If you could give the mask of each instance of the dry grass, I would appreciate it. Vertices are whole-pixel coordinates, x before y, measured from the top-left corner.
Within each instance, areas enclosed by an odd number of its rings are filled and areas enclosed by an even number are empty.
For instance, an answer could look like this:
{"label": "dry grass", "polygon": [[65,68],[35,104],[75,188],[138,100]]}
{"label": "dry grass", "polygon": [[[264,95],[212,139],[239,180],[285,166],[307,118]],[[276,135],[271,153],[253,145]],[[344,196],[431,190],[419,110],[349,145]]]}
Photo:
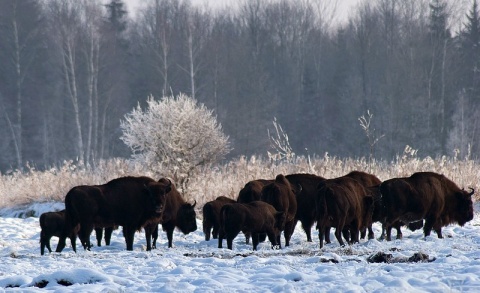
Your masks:
{"label": "dry grass", "polygon": [[[470,159],[460,160],[455,158],[441,157],[433,159],[429,157],[421,159],[416,157],[414,152],[407,151],[391,162],[383,161],[373,161],[370,165],[367,158],[354,159],[348,158],[344,159],[327,156],[310,158],[302,157],[297,157],[289,161],[274,162],[270,160],[254,157],[248,158],[244,157],[210,168],[201,170],[200,175],[189,182],[189,190],[184,195],[187,200],[192,201],[197,200],[197,208],[220,195],[236,198],[239,191],[247,181],[260,178],[274,178],[277,174],[306,173],[312,173],[328,178],[341,176],[353,170],[360,170],[374,174],[383,180],[395,177],[403,177],[419,171],[431,171],[441,173],[456,182],[459,187],[463,188],[472,187],[480,191],[480,169],[478,163]],[[30,168],[25,172],[16,172],[0,176],[0,208],[14,206],[34,202],[57,201],[63,201],[65,194],[74,186],[86,184],[102,184],[114,178],[128,175],[137,176],[141,175],[157,177],[140,166],[134,165],[123,159],[114,159],[103,162],[93,170],[82,166],[77,166],[71,162],[65,162],[61,167],[40,171]]]}

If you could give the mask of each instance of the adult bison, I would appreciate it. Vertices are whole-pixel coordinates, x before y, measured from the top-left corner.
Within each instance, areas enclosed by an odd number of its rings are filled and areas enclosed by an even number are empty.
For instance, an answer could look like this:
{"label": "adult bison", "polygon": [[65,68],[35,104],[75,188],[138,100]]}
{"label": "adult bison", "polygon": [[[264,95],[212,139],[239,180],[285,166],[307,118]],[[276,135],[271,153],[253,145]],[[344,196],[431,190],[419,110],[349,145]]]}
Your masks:
{"label": "adult bison", "polygon": [[337,178],[324,180],[319,184],[316,199],[317,227],[319,231],[320,248],[323,247],[324,236],[328,227],[336,227],[335,235],[340,245],[344,245],[342,238],[342,231],[349,231],[350,236],[345,237],[352,242],[359,242],[359,230],[369,225],[371,221],[371,214],[373,206],[373,201],[372,197],[367,195],[365,188],[357,180],[347,177],[339,177]]}
{"label": "adult bison", "polygon": [[248,231],[252,236],[253,250],[256,250],[259,242],[259,234],[266,233],[270,241],[273,248],[277,246],[280,233],[284,228],[285,222],[285,214],[282,212],[277,212],[273,206],[265,202],[259,201],[254,201],[245,204],[239,203],[234,203],[226,204],[222,207],[220,215],[220,228],[218,240],[218,248],[222,248],[222,243],[223,239],[227,239],[227,245],[228,249],[233,249],[233,239],[238,235],[240,231]]}
{"label": "adult bison", "polygon": [[247,203],[260,200],[262,191],[262,188],[266,185],[274,181],[275,180],[261,179],[255,179],[257,180],[252,180],[246,183],[244,187],[239,191],[239,194],[237,198],[237,202],[240,203]]}
{"label": "adult bison", "polygon": [[[90,243],[89,237],[94,227],[112,227],[115,225],[122,226],[127,250],[133,250],[133,246],[134,234],[147,224],[149,220],[157,218],[161,216],[165,207],[166,198],[166,194],[170,192],[172,186],[171,182],[158,182],[151,178],[147,177],[135,177],[129,176],[115,179],[108,182],[106,184],[90,186],[85,185],[72,188],[67,194],[65,198],[66,215],[66,223],[64,231],[61,236],[56,251],[61,252],[65,246],[65,239],[73,230],[80,223],[80,230],[78,235],[82,242],[89,247]],[[151,235],[146,235],[147,243],[147,250],[151,250]],[[75,247],[72,248],[76,251]]]}
{"label": "adult bison", "polygon": [[[261,200],[270,204],[274,207],[277,211],[285,213],[285,231],[284,229],[285,246],[289,246],[290,239],[295,227],[295,217],[297,210],[297,202],[294,190],[291,185],[289,181],[281,174],[276,176],[275,181],[264,186],[262,190]],[[281,247],[280,235],[278,236],[277,243]]]}
{"label": "adult bison", "polygon": [[[247,203],[260,200],[263,187],[268,184],[275,180],[263,179],[255,179],[257,180],[252,180],[246,183],[244,187],[240,190],[237,199],[237,203]],[[248,232],[244,233],[245,237],[246,244],[248,244],[251,236]],[[264,239],[260,241],[264,241],[265,237],[261,237]]]}
{"label": "adult bison", "polygon": [[[374,233],[372,227],[372,223],[382,220],[383,210],[382,212],[383,207],[382,206],[381,195],[375,192],[371,192],[376,189],[373,187],[380,185],[382,181],[376,176],[372,174],[361,171],[352,171],[347,174],[343,176],[345,176],[356,180],[365,187],[369,195],[373,196],[373,201],[374,205],[373,207],[372,222],[368,226],[368,239],[374,239]],[[361,239],[365,238],[366,234],[366,229],[362,229],[361,234]]]}
{"label": "adult bison", "polygon": [[205,203],[202,209],[203,213],[203,231],[205,235],[205,240],[209,242],[211,235],[214,239],[218,239],[218,233],[220,225],[220,213],[221,209],[225,204],[230,203],[235,203],[236,201],[230,198],[223,196],[218,196],[215,200]]}
{"label": "adult bison", "polygon": [[[168,245],[169,248],[173,247],[173,231],[177,228],[185,235],[197,230],[195,206],[196,202],[192,204],[186,202],[178,191],[173,183],[170,183],[171,189],[166,196],[165,207],[164,211],[159,222],[162,224],[162,229],[167,233]],[[158,237],[158,221],[146,226],[145,231],[149,230],[152,231],[153,241],[153,246],[156,247],[156,241]],[[171,182],[167,179],[163,178],[158,182]]]}
{"label": "adult bison", "polygon": [[312,174],[302,173],[290,174],[285,177],[296,192],[297,210],[295,216],[294,228],[299,220],[306,234],[308,242],[312,242],[311,233],[311,229],[316,220],[315,199],[316,190],[319,183],[325,180],[323,177]]}
{"label": "adult bison", "polygon": [[473,210],[472,195],[475,193],[473,189],[469,192],[459,188],[455,183],[443,175],[432,172],[416,172],[409,177],[395,178],[384,181],[380,186],[380,190],[385,210],[384,218],[382,222],[386,229],[387,241],[391,240],[391,227],[397,220],[407,224],[418,221],[425,220],[424,227],[424,235],[429,236],[433,228],[439,238],[443,238],[441,230],[442,227],[450,224],[457,223],[462,226],[469,221],[473,219]]}

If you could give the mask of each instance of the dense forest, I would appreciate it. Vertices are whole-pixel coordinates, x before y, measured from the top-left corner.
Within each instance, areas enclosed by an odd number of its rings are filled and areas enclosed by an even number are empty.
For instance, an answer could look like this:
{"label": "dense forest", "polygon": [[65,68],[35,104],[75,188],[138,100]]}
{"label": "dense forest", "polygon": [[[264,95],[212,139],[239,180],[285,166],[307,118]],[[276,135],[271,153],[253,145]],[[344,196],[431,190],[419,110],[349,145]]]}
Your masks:
{"label": "dense forest", "polygon": [[[271,145],[267,129],[272,129],[274,118],[283,127],[293,151],[298,154],[329,154],[341,157],[364,157],[375,150],[374,157],[388,159],[403,151],[407,144],[418,150],[421,157],[442,155],[477,158],[480,151],[478,124],[480,97],[480,15],[476,0],[462,6],[463,1],[431,0],[362,0],[345,22],[335,22],[335,1],[295,0],[244,0],[234,9],[208,9],[196,6],[187,0],[149,0],[132,18],[122,0],[1,0],[0,8],[0,169],[3,173],[33,165],[39,169],[72,160],[95,166],[96,162],[115,157],[130,157],[130,151],[121,140],[120,121],[137,105],[145,105],[149,94],[156,98],[185,93],[213,110],[233,148],[229,156],[265,154]],[[367,130],[359,124],[371,123]]]}

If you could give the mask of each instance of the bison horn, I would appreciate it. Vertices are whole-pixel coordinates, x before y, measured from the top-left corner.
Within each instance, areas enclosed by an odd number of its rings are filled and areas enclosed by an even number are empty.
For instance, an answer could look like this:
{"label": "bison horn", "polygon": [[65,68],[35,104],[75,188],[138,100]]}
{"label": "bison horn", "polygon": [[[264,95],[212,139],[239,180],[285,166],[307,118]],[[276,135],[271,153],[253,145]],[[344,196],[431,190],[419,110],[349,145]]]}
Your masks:
{"label": "bison horn", "polygon": [[194,202],[192,206],[193,209],[196,205],[196,200],[194,200]]}
{"label": "bison horn", "polygon": [[473,188],[469,187],[469,188],[471,191],[469,194],[469,196],[472,196],[474,194],[475,190]]}

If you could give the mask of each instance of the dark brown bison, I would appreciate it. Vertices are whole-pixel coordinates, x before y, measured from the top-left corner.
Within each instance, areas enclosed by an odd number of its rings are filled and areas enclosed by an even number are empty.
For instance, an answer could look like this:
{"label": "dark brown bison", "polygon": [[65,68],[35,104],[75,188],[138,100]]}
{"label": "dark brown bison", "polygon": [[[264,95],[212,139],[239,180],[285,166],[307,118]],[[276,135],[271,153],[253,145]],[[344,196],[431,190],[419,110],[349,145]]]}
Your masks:
{"label": "dark brown bison", "polygon": [[[47,248],[49,252],[53,252],[50,246],[50,240],[52,236],[60,237],[64,229],[65,223],[65,210],[54,212],[46,212],[41,214],[39,219],[39,223],[41,228],[40,237],[40,245],[41,255],[44,255],[45,247]],[[74,247],[76,241],[77,233],[80,228],[78,224],[73,231],[68,236],[70,239],[72,247]]]}
{"label": "dark brown bison", "polygon": [[[239,194],[237,200],[238,203],[247,203],[260,200],[262,191],[262,188],[266,185],[274,181],[275,180],[261,179],[258,179],[247,182],[245,185],[239,192]],[[249,241],[251,236],[248,232],[244,233],[246,244],[249,244]]]}
{"label": "dark brown bison", "polygon": [[[159,222],[162,224],[163,230],[167,233],[168,245],[169,248],[173,247],[173,231],[177,228],[185,235],[197,230],[195,206],[196,202],[192,204],[186,202],[172,183],[171,185],[171,191],[166,195],[165,209]],[[145,231],[149,228],[152,232],[153,240],[153,246],[156,247],[156,241],[158,237],[158,222],[146,226]],[[167,179],[162,179],[159,181],[167,181]]]}
{"label": "dark brown bison", "polygon": [[[39,220],[41,229],[40,239],[41,247],[41,255],[44,255],[45,246],[48,250],[51,253],[50,240],[52,236],[60,237],[63,231],[65,224],[65,210],[54,212],[50,212],[42,213]],[[111,236],[115,227],[105,227],[105,243],[107,246],[110,245]],[[97,227],[95,228],[97,243],[98,246],[101,246],[101,242],[103,238],[104,233],[103,232],[104,228]],[[70,238],[72,243],[72,247],[76,245],[74,243],[76,240],[77,234],[80,228],[79,224],[68,238]]]}
{"label": "dark brown bison", "polygon": [[203,231],[205,235],[205,240],[209,241],[211,235],[214,239],[218,239],[218,233],[220,225],[220,213],[221,209],[225,204],[230,203],[235,203],[236,201],[230,198],[223,196],[218,196],[215,200],[207,202],[202,208],[203,214]]}
{"label": "dark brown bison", "polygon": [[351,239],[351,242],[359,242],[359,230],[371,224],[371,214],[373,207],[373,200],[371,196],[368,196],[363,185],[356,180],[348,177],[338,177],[340,178],[328,179],[323,181],[319,184],[316,199],[317,227],[319,231],[320,248],[323,247],[324,236],[327,228],[332,227],[336,228],[335,235],[339,243],[343,246],[342,233],[348,230],[350,236],[346,236],[347,240]]}
{"label": "dark brown bison", "polygon": [[218,248],[222,248],[222,243],[223,239],[227,239],[227,245],[228,249],[233,249],[233,239],[238,235],[240,231],[249,231],[252,237],[253,250],[256,250],[259,242],[259,234],[266,233],[270,241],[273,248],[280,244],[276,241],[279,237],[280,233],[284,228],[285,220],[285,214],[282,212],[277,212],[273,206],[265,202],[259,201],[254,201],[246,204],[238,203],[225,204],[222,208],[220,215],[220,228],[218,240]]}
{"label": "dark brown bison", "polygon": [[[126,243],[126,250],[133,250],[133,242],[135,232],[143,228],[149,220],[157,218],[161,216],[165,207],[166,195],[171,189],[171,183],[162,183],[148,177],[130,177],[132,176],[114,179],[102,185],[86,186],[78,186],[71,189],[67,194],[65,198],[66,216],[66,228],[60,237],[59,244],[56,251],[61,252],[65,246],[65,239],[78,224],[80,224],[80,230],[78,235],[85,247],[90,247],[90,242],[89,237],[94,227],[112,227],[116,225],[123,227],[123,233]],[[147,250],[151,250],[151,235],[146,235],[147,243]]]}
{"label": "dark brown bison", "polygon": [[262,191],[262,188],[266,185],[274,181],[275,180],[261,179],[258,179],[247,182],[245,185],[239,192],[239,194],[237,200],[238,203],[247,203],[260,200]]}
{"label": "dark brown bison", "polygon": [[[381,220],[382,211],[380,195],[373,192],[369,192],[370,188],[380,185],[382,181],[379,178],[372,174],[361,171],[352,171],[344,176],[357,180],[361,184],[365,187],[370,196],[373,196],[374,204],[372,218],[372,222],[368,226],[368,239],[374,239],[374,233],[372,227],[372,223],[376,222]],[[366,229],[362,229],[361,234],[361,239],[365,238],[366,234]]]}
{"label": "dark brown bison", "polygon": [[[275,181],[271,183],[264,186],[262,190],[261,200],[270,204],[274,207],[277,211],[285,213],[285,231],[284,229],[285,246],[289,246],[289,242],[294,230],[295,226],[295,217],[297,210],[297,202],[294,190],[291,185],[289,181],[281,174],[276,176]],[[280,236],[278,236],[277,243],[281,248]]]}
{"label": "dark brown bison", "polygon": [[295,227],[297,222],[300,221],[302,225],[302,227],[306,234],[308,242],[312,242],[311,233],[311,229],[316,220],[315,198],[317,187],[319,183],[325,180],[323,177],[311,174],[290,174],[285,176],[292,186],[296,191],[297,210],[295,216],[295,223],[292,225]]}
{"label": "dark brown bison", "polygon": [[394,178],[384,181],[380,186],[380,190],[385,210],[384,218],[382,222],[386,229],[387,236],[387,240],[391,240],[391,230],[392,226],[395,222],[400,221],[407,224],[418,221],[425,220],[424,227],[424,235],[429,236],[432,229],[436,232],[438,237],[442,239],[441,227],[451,224],[456,223],[462,226],[469,221],[473,219],[473,210],[472,195],[475,193],[473,189],[469,192],[459,188],[456,184],[443,175],[432,172],[418,172],[409,177],[399,178]]}

